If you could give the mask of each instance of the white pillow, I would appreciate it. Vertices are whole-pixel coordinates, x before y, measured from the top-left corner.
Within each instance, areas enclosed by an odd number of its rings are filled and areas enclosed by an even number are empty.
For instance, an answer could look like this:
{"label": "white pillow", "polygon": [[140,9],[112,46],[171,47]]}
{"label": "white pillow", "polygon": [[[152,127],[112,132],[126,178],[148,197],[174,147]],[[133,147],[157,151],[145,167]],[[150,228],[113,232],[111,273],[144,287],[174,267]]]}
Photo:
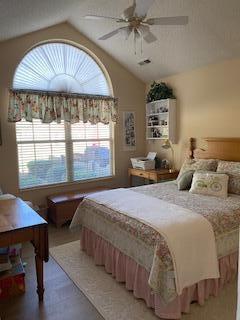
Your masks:
{"label": "white pillow", "polygon": [[229,178],[228,175],[223,173],[207,172],[196,171],[193,176],[192,184],[190,189],[189,192],[196,194],[201,194],[214,196],[218,197],[225,198],[228,196],[228,182]]}

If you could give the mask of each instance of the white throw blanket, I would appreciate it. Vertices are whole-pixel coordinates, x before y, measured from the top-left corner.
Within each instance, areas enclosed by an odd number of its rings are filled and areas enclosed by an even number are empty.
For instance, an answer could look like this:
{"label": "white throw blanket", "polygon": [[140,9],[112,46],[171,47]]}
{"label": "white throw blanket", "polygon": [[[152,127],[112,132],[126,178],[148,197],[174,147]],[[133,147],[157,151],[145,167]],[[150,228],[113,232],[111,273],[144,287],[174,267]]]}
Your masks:
{"label": "white throw blanket", "polygon": [[[151,227],[163,236],[169,248],[172,258],[174,267],[176,287],[176,291],[180,295],[183,289],[196,283],[204,279],[215,278],[219,278],[219,271],[215,241],[214,233],[211,224],[202,216],[192,211],[156,198],[138,193],[127,189],[113,189],[115,190],[105,191],[89,195],[86,198],[130,217],[138,220]],[[76,213],[72,222],[71,227],[79,224],[80,216]]]}

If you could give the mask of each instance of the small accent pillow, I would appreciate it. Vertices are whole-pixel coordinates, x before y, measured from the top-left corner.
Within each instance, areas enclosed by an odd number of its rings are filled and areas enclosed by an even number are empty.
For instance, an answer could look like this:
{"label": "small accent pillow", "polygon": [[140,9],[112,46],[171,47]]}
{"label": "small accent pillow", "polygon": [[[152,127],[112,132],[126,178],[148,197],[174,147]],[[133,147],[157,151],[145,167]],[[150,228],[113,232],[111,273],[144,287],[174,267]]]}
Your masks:
{"label": "small accent pillow", "polygon": [[228,182],[229,178],[227,174],[218,173],[210,172],[201,172],[196,171],[193,176],[193,178],[191,188],[189,192],[196,194],[198,194],[209,195],[218,197],[225,198],[228,196]]}
{"label": "small accent pillow", "polygon": [[186,159],[183,164],[180,171],[178,176],[177,181],[178,183],[178,180],[184,172],[192,170],[196,171],[197,170],[212,171],[216,171],[218,163],[218,160],[214,159]]}
{"label": "small accent pillow", "polygon": [[189,190],[191,186],[194,172],[195,172],[194,170],[190,170],[185,172],[178,178],[178,181],[177,179],[178,190]]}
{"label": "small accent pillow", "polygon": [[240,162],[224,161],[219,161],[217,169],[217,172],[226,173],[229,177],[229,184],[228,189],[229,193],[240,194]]}

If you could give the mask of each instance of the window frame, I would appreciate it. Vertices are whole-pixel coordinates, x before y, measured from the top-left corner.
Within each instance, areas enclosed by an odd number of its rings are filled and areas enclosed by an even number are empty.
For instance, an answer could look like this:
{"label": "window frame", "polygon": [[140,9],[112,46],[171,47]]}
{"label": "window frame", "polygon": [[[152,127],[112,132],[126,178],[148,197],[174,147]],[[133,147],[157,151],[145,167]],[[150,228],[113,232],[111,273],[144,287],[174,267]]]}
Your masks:
{"label": "window frame", "polygon": [[[77,184],[112,179],[115,175],[115,123],[109,123],[110,129],[110,139],[108,139],[110,146],[111,175],[103,177],[95,178],[91,178],[83,180],[73,180],[64,182],[60,182],[23,188],[20,187],[20,183],[18,147],[18,142],[16,138],[16,148],[17,170],[17,177],[18,189],[22,192],[37,189],[51,188],[52,187]],[[45,44],[57,44],[57,43],[70,45],[81,50],[91,57],[99,67],[103,74],[106,80],[108,87],[110,96],[113,96],[113,87],[111,79],[109,74],[106,68],[102,62],[95,53],[86,47],[80,44],[70,40],[62,39],[51,39],[47,40],[41,41],[35,44],[26,51],[14,72],[13,83],[18,67],[25,57],[29,53],[36,48]],[[66,170],[68,165],[67,160],[67,155],[68,149],[66,145],[66,138],[64,141],[58,140],[55,142],[61,142],[61,141],[65,143],[66,157]],[[44,140],[43,142],[47,142],[51,143],[55,141]],[[15,135],[17,135],[16,126],[15,127]],[[64,126],[69,125],[66,122]],[[35,143],[34,140],[30,142]],[[16,90],[19,88],[15,88]],[[72,145],[73,147],[73,140]],[[66,137],[66,131],[65,134]]]}
{"label": "window frame", "polygon": [[[109,129],[109,134],[110,132],[109,138],[97,139],[71,139],[71,124],[67,122],[64,122],[64,128],[65,140],[40,140],[36,142],[35,140],[31,140],[18,142],[17,139],[17,132],[16,127],[17,123],[15,124],[16,142],[17,159],[18,181],[18,189],[22,192],[32,190],[50,188],[52,187],[78,184],[91,182],[112,179],[115,175],[115,146],[114,142],[115,130],[115,123],[108,123]],[[32,186],[24,188],[20,186],[20,170],[19,161],[18,144],[40,144],[43,143],[65,143],[66,165],[66,175],[67,181],[48,184]],[[111,174],[108,176],[93,178],[86,179],[74,180],[73,157],[72,158],[73,152],[73,142],[86,142],[90,141],[109,141],[110,151],[111,170]],[[72,153],[68,152],[72,149]],[[73,170],[69,170],[70,167]]]}

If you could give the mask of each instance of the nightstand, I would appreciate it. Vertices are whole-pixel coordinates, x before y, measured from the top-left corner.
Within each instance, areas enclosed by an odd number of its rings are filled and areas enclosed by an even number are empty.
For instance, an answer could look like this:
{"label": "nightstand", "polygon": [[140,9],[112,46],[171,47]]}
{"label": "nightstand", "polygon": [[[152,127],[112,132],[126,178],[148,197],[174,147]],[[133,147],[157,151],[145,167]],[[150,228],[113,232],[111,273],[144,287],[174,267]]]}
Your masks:
{"label": "nightstand", "polygon": [[170,180],[174,180],[177,178],[179,171],[168,172],[170,171],[165,169],[153,170],[145,170],[132,168],[128,168],[129,183],[131,187],[132,185],[132,176],[134,176],[141,177],[150,181],[158,182]]}

